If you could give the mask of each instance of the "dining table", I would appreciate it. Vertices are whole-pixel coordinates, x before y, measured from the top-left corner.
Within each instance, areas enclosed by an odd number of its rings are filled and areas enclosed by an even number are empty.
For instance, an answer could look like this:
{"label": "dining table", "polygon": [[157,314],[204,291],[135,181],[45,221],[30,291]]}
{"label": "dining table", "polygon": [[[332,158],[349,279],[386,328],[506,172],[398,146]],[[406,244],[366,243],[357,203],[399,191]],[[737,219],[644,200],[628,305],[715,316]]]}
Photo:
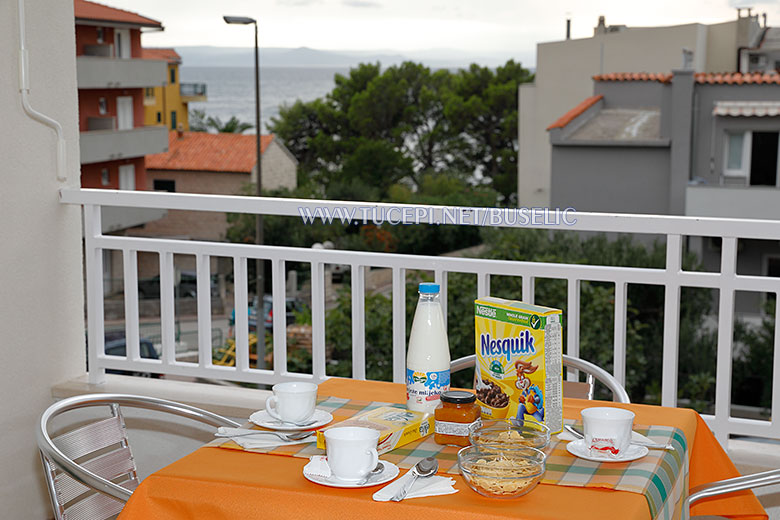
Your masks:
{"label": "dining table", "polygon": [[[667,470],[667,475],[680,475],[682,492],[665,512],[653,506],[647,494],[620,489],[615,483],[615,467],[631,468],[626,464],[592,463],[581,482],[567,481],[557,473],[576,458],[567,452],[563,442],[550,454],[546,479],[528,494],[514,499],[488,498],[474,492],[458,473],[452,450],[424,450],[426,444],[404,451],[403,458],[392,451],[379,457],[405,461],[401,474],[414,463],[414,457],[436,456],[451,471],[446,475],[455,479],[456,494],[407,499],[400,502],[377,502],[371,497],[381,486],[347,489],[324,486],[307,480],[302,473],[309,458],[287,454],[263,453],[206,445],[152,474],[141,482],[119,516],[120,520],[183,519],[201,518],[215,520],[266,518],[281,519],[386,519],[413,518],[472,519],[482,518],[603,520],[613,518],[643,520],[686,517],[680,506],[687,493],[698,485],[738,476],[738,471],[698,413],[690,409],[563,398],[563,416],[567,421],[578,420],[582,409],[593,406],[617,406],[635,412],[635,425],[652,425],[675,432],[680,466]],[[356,400],[399,404],[406,402],[405,385],[395,383],[334,378],[319,384],[319,400]],[[692,507],[691,515],[717,515],[737,519],[766,519],[767,515],[751,491],[743,491],[701,501]],[[659,468],[669,465],[667,459],[659,460]],[[646,478],[663,480],[654,473]]]}

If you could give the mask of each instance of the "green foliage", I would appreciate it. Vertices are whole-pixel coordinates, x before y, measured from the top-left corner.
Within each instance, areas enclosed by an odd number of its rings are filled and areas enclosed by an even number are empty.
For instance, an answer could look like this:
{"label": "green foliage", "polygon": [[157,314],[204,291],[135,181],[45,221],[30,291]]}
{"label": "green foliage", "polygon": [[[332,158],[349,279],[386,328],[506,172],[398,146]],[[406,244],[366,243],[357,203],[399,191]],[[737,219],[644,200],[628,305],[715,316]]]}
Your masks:
{"label": "green foliage", "polygon": [[207,132],[208,130],[207,118],[205,110],[197,109],[191,109],[189,112],[189,127],[190,131],[197,132]]}
{"label": "green foliage", "polygon": [[378,64],[361,64],[346,75],[336,74],[334,88],[325,98],[305,103],[300,101],[280,109],[280,115],[272,120],[271,131],[280,137],[299,161],[300,183],[313,182],[324,188],[326,197],[354,200],[388,200],[390,188],[397,183],[419,188],[425,174],[446,172],[456,176],[462,171],[464,178],[480,178],[500,193],[502,202],[512,202],[516,188],[517,122],[517,84],[533,79],[530,73],[514,61],[494,70],[473,65],[469,69],[452,72],[446,70],[432,71],[424,65],[408,62],[382,70]]}
{"label": "green foliage", "polygon": [[232,116],[227,122],[223,122],[219,117],[210,117],[207,118],[206,124],[207,128],[213,129],[220,133],[242,133],[247,130],[254,128],[253,124],[245,122],[241,122],[236,116]]}
{"label": "green foliage", "polygon": [[738,404],[771,408],[773,371],[778,365],[778,361],[774,357],[774,344],[776,303],[776,299],[769,299],[764,306],[764,314],[760,324],[751,326],[739,319],[735,324],[735,342],[733,368],[732,402]]}

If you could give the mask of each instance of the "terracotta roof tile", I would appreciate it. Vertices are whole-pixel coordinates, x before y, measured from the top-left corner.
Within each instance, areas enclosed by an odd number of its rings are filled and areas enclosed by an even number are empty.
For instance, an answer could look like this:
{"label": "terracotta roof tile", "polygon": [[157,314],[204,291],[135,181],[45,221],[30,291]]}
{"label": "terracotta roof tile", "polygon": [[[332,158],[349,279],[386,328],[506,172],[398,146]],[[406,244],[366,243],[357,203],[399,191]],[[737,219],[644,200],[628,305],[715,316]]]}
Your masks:
{"label": "terracotta roof tile", "polygon": [[772,74],[757,72],[753,73],[699,73],[695,74],[696,83],[707,84],[734,84],[738,85],[749,84],[780,84],[780,74]]}
{"label": "terracotta roof tile", "polygon": [[142,48],[142,59],[166,60],[169,63],[174,63],[181,64],[182,62],[181,56],[172,48]]}
{"label": "terracotta roof tile", "polygon": [[610,73],[593,76],[593,80],[598,81],[656,81],[662,83],[669,83],[672,77],[672,74],[653,73],[641,72],[639,73]]}
{"label": "terracotta roof tile", "polygon": [[[177,170],[250,173],[256,162],[256,136],[226,133],[214,134],[203,132],[184,132],[180,138],[176,131],[169,131],[169,152],[146,156],[146,168],[152,170]],[[261,140],[261,153],[264,153],[270,143],[274,139],[274,135],[262,135]]]}
{"label": "terracotta roof tile", "polygon": [[142,16],[136,13],[103,5],[85,0],[74,0],[74,13],[76,19],[100,21],[119,22],[148,27],[157,27],[162,28],[161,22],[153,19]]}
{"label": "terracotta roof tile", "polygon": [[580,115],[603,98],[603,95],[596,95],[588,98],[562,116],[547,128],[548,131],[557,128],[563,128]]}

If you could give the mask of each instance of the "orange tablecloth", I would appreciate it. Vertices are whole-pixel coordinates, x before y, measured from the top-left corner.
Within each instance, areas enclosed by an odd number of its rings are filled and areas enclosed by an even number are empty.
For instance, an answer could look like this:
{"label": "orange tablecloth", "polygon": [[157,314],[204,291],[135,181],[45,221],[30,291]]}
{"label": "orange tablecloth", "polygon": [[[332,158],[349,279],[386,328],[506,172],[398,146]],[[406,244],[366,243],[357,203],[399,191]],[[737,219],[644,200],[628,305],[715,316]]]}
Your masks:
{"label": "orange tablecloth", "polygon": [[[461,477],[456,477],[458,494],[409,500],[399,503],[377,503],[371,497],[378,487],[359,489],[338,489],[321,486],[307,481],[302,474],[305,459],[212,448],[202,448],[146,478],[136,490],[120,516],[120,520],[207,518],[213,520],[255,518],[331,519],[336,518],[385,518],[395,520],[402,516],[448,518],[516,518],[539,519],[569,518],[602,520],[610,518],[650,519],[646,498],[641,494],[612,490],[543,485],[521,499],[505,501],[485,498],[471,491]],[[690,452],[690,486],[737,476],[737,471],[697,413],[691,410],[640,405],[620,405],[635,411],[637,423],[675,426],[683,430],[688,440]],[[401,403],[405,400],[404,386],[398,384],[332,379],[320,385],[320,395]],[[694,515],[717,514],[746,520],[768,518],[751,492],[741,492],[722,498],[706,500],[693,508]],[[564,399],[565,417],[578,417],[581,409],[594,403],[582,400]]]}

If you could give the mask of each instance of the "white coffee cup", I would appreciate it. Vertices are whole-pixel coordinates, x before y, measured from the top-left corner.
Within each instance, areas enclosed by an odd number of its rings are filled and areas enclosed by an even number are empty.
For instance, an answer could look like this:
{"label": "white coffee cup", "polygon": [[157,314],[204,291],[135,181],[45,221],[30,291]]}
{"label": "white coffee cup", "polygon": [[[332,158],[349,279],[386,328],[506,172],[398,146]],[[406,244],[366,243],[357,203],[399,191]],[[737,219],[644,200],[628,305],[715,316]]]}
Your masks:
{"label": "white coffee cup", "polygon": [[619,408],[605,407],[584,408],[581,412],[586,447],[592,455],[601,455],[615,457],[623,455],[630,445],[633,423],[635,415],[633,412]]}
{"label": "white coffee cup", "polygon": [[377,445],[379,438],[379,431],[374,429],[362,427],[336,427],[324,431],[328,465],[333,475],[341,480],[349,482],[357,482],[364,478],[378,463]]}
{"label": "white coffee cup", "polygon": [[316,384],[305,382],[286,382],[277,384],[272,387],[273,395],[267,398],[265,409],[270,416],[280,421],[292,423],[300,423],[305,422],[311,418],[315,411],[317,388]]}

